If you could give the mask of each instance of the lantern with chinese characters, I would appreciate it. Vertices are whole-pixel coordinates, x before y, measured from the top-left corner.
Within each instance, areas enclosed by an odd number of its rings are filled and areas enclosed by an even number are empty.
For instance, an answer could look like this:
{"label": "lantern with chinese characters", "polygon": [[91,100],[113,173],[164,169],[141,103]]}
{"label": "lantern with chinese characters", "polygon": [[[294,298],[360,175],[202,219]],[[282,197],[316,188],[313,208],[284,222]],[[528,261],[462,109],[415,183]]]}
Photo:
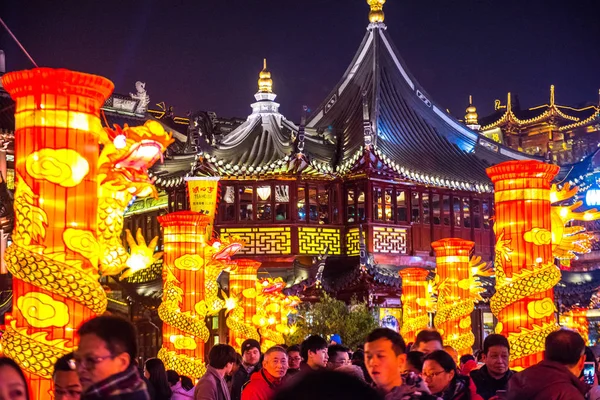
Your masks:
{"label": "lantern with chinese characters", "polygon": [[480,294],[482,290],[474,273],[479,270],[477,264],[480,258],[475,258],[475,263],[471,262],[469,255],[474,246],[474,242],[453,238],[436,241],[431,243],[436,255],[437,281],[436,290],[438,295],[437,310],[434,320],[435,327],[439,330],[444,339],[444,344],[453,347],[460,355],[471,354],[474,337],[471,327],[471,314],[474,309],[475,300],[481,300]]}
{"label": "lantern with chinese characters", "polygon": [[245,259],[238,259],[233,262],[229,277],[229,288],[230,292],[229,297],[226,301],[226,306],[228,313],[226,323],[229,329],[229,342],[238,352],[243,341],[247,339],[254,339],[260,342],[260,337],[256,328],[252,322],[253,315],[256,315],[256,292],[257,272],[261,263],[253,260]]}
{"label": "lantern with chinese characters", "polygon": [[39,68],[33,70],[13,72],[3,76],[2,81],[4,87],[16,101],[15,122],[15,158],[16,162],[15,225],[11,245],[6,252],[7,268],[13,276],[13,311],[6,315],[6,331],[2,337],[3,353],[18,362],[28,376],[35,398],[48,398],[54,361],[59,357],[73,350],[76,345],[75,329],[84,321],[105,311],[107,303],[106,295],[99,282],[97,242],[96,238],[98,197],[97,164],[99,153],[99,139],[103,134],[98,111],[113,89],[113,83],[101,77],[64,70]]}
{"label": "lantern with chinese characters", "polygon": [[555,264],[552,251],[551,216],[551,199],[550,182],[559,171],[559,167],[535,161],[510,161],[488,168],[487,172],[495,186],[495,220],[494,229],[496,237],[495,257],[494,264],[496,280],[496,292],[490,302],[490,308],[499,321],[495,331],[508,337],[511,350],[511,368],[526,368],[542,360],[545,340],[546,336],[558,328],[555,318],[555,312],[553,288],[560,280],[561,272]]}
{"label": "lantern with chinese characters", "polygon": [[407,268],[400,271],[402,282],[402,306],[403,310],[401,334],[407,343],[414,342],[418,332],[428,327],[429,321],[429,317],[427,313],[430,306],[430,294],[428,288],[427,277],[430,271],[420,268]]}

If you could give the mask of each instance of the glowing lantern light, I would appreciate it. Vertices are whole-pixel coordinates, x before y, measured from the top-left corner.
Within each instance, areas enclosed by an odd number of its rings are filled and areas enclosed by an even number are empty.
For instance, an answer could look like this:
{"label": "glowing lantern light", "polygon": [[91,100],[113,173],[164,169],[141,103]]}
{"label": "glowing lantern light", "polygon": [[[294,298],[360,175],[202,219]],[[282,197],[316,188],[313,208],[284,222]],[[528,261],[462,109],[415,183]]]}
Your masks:
{"label": "glowing lantern light", "polygon": [[576,307],[569,311],[561,314],[559,319],[560,325],[573,330],[577,331],[582,337],[587,345],[590,345],[589,334],[589,322],[587,316],[588,308]]}
{"label": "glowing lantern light", "polygon": [[163,322],[163,345],[157,356],[165,363],[166,369],[172,369],[185,376],[196,378],[201,376],[205,373],[204,354],[204,345],[211,335],[204,321],[205,314],[195,315],[195,305],[201,303],[204,299],[205,276],[204,271],[206,261],[203,247],[205,231],[209,217],[193,212],[184,211],[172,213],[157,218],[163,228],[165,253],[164,258],[163,276],[164,286],[163,300],[159,308],[159,316]]}
{"label": "glowing lantern light", "polygon": [[16,163],[15,226],[12,238],[13,243],[6,251],[7,266],[13,277],[13,312],[6,315],[6,331],[2,338],[3,353],[12,358],[24,369],[33,391],[33,398],[47,398],[51,385],[52,368],[56,358],[73,350],[76,344],[75,330],[83,321],[105,311],[107,303],[106,296],[98,280],[98,255],[95,251],[98,197],[97,164],[99,153],[99,137],[103,135],[98,111],[113,89],[113,83],[101,77],[64,70],[39,68],[33,70],[13,72],[3,76],[2,84],[16,102],[15,123],[15,157]]}
{"label": "glowing lantern light", "polygon": [[495,187],[495,221],[494,228],[496,240],[494,267],[496,279],[496,292],[490,302],[490,308],[499,321],[495,331],[508,337],[511,349],[511,368],[526,368],[542,360],[546,335],[559,328],[555,320],[555,312],[553,288],[561,279],[560,271],[554,263],[551,239],[551,197],[550,182],[559,171],[559,167],[535,161],[510,161],[488,168],[487,172]]}
{"label": "glowing lantern light", "polygon": [[438,298],[437,303],[437,310],[434,320],[435,326],[443,336],[445,345],[452,346],[461,355],[471,353],[475,338],[471,328],[471,314],[474,309],[474,302],[481,299],[480,294],[482,290],[473,272],[478,271],[477,264],[481,258],[474,258],[472,263],[469,255],[474,246],[474,242],[453,238],[436,241],[431,243],[436,255],[437,276],[436,277]]}
{"label": "glowing lantern light", "polygon": [[421,268],[408,268],[400,271],[402,282],[402,306],[403,310],[401,334],[407,343],[414,342],[418,332],[428,327],[429,319],[427,311],[430,306],[428,302],[429,297],[427,279],[429,271]]}
{"label": "glowing lantern light", "polygon": [[227,305],[228,313],[226,323],[229,329],[229,342],[238,352],[243,341],[247,339],[254,339],[260,342],[260,337],[252,321],[253,316],[256,315],[256,291],[257,273],[261,263],[253,260],[245,259],[237,259],[230,272],[229,283],[230,295],[228,300],[233,300]]}

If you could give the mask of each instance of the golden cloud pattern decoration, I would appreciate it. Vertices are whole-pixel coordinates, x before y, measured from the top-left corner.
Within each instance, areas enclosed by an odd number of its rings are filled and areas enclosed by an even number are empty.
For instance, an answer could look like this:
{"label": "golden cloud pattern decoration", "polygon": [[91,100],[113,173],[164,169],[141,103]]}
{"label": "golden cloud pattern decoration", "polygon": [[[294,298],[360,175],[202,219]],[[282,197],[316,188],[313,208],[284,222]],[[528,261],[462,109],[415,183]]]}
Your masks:
{"label": "golden cloud pattern decoration", "polygon": [[53,298],[43,293],[31,292],[17,298],[17,306],[20,312],[30,325],[36,328],[63,327],[68,324],[70,314],[67,306],[62,302],[54,300]]}
{"label": "golden cloud pattern decoration", "polygon": [[200,255],[194,254],[185,254],[182,256],[177,258],[174,262],[175,267],[181,270],[188,271],[199,271],[204,265],[204,259]]}
{"label": "golden cloud pattern decoration", "polygon": [[60,149],[44,148],[39,151],[33,153],[27,156],[26,161],[26,167],[28,174],[36,179],[45,180],[64,187],[75,187],[82,181],[89,172],[90,168],[88,161],[75,150],[66,148]]}

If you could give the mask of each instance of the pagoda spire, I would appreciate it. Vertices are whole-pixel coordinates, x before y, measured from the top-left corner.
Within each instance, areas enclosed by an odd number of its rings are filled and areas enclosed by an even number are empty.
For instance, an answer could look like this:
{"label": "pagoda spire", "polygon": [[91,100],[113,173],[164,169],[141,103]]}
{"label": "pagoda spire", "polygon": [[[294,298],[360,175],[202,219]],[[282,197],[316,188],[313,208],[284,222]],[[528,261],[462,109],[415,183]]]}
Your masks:
{"label": "pagoda spire", "polygon": [[363,109],[363,132],[365,149],[371,149],[372,144],[373,140],[373,133],[372,126],[369,113],[369,107],[367,99],[367,93],[365,90],[362,95]]}
{"label": "pagoda spire", "polygon": [[383,10],[383,6],[386,0],[367,0],[368,5],[370,6],[369,19],[370,23],[375,24],[379,23],[383,23],[385,16]]}
{"label": "pagoda spire", "polygon": [[506,108],[507,112],[508,113],[512,111],[512,109],[511,92],[508,92],[507,99],[507,104]]}
{"label": "pagoda spire", "polygon": [[257,102],[253,103],[251,106],[253,110],[253,115],[268,114],[279,114],[278,107],[279,109],[279,104],[274,101],[277,96],[273,91],[273,83],[270,72],[267,68],[267,61],[265,57],[263,61],[263,69],[259,72],[258,91],[254,96]]}
{"label": "pagoda spire", "polygon": [[476,108],[473,104],[472,95],[469,95],[469,105],[466,110],[465,121],[466,125],[471,129],[475,130],[479,130],[480,126],[478,123],[478,116]]}
{"label": "pagoda spire", "polygon": [[272,89],[273,83],[271,77],[271,73],[267,69],[267,62],[266,57],[263,61],[263,70],[259,74],[258,87],[259,85],[259,93],[273,93]]}
{"label": "pagoda spire", "polygon": [[555,87],[556,86],[552,85],[550,87],[550,107],[554,106],[555,104]]}

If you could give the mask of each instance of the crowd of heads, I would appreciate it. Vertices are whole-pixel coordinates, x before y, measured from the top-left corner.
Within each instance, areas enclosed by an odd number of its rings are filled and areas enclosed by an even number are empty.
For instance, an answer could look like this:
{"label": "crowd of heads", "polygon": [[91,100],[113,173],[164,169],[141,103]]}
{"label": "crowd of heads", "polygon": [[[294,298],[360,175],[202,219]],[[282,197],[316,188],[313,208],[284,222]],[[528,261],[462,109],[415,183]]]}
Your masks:
{"label": "crowd of heads", "polygon": [[[207,365],[223,376],[235,380],[229,390],[234,390],[236,372],[241,371],[245,381],[239,387],[240,392],[248,381],[251,373],[259,371],[275,382],[281,382],[295,374],[302,376],[282,386],[274,395],[276,399],[316,399],[333,398],[356,399],[376,399],[400,386],[420,382],[433,394],[441,394],[461,380],[483,367],[484,372],[499,382],[511,374],[509,369],[510,345],[506,337],[496,334],[488,334],[479,354],[460,354],[450,346],[445,346],[440,332],[429,328],[418,333],[414,343],[408,346],[400,334],[388,328],[378,328],[368,334],[363,345],[353,350],[341,344],[331,343],[319,335],[311,335],[300,344],[288,346],[283,345],[273,346],[262,353],[260,343],[252,338],[242,342],[240,354],[231,346],[224,344],[213,345],[207,357]],[[57,360],[53,370],[54,397],[58,400],[79,399],[90,387],[138,366],[136,362],[137,352],[136,331],[128,321],[112,316],[101,316],[85,322],[78,330],[79,344],[75,352],[67,354]],[[578,333],[564,329],[553,332],[545,338],[545,361],[563,365],[576,376],[581,373],[586,360],[596,362],[595,358]],[[142,374],[158,398],[170,398],[175,388],[192,391],[198,377],[181,376],[174,371],[168,370],[160,359],[152,358],[145,361]],[[26,378],[18,365],[8,358],[0,358],[0,399],[30,399]],[[299,373],[304,369],[310,373]]]}

